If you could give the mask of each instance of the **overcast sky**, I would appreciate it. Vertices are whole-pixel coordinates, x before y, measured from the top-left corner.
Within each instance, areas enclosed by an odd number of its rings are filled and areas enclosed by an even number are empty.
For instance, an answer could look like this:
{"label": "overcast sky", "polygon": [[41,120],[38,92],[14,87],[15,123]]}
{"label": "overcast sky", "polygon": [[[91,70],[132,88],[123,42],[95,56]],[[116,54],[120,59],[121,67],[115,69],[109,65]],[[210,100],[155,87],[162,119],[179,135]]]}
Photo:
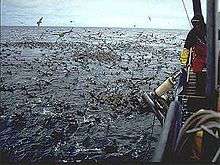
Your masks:
{"label": "overcast sky", "polygon": [[[97,27],[132,27],[149,28],[178,29],[188,29],[190,28],[184,8],[181,0],[1,0],[1,8],[2,6],[1,15],[1,25],[12,26],[16,25],[25,26],[37,26],[36,22],[43,16],[43,21],[42,26],[62,26]],[[190,19],[193,15],[192,3],[191,0],[184,0]],[[206,15],[206,0],[201,0],[204,17]]]}

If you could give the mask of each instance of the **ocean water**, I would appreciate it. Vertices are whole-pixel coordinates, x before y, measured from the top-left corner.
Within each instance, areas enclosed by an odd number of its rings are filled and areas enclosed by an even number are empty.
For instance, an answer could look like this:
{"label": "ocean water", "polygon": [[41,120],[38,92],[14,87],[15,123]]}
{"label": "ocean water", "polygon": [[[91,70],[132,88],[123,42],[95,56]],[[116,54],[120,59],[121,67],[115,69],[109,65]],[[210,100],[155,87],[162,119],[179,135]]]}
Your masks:
{"label": "ocean water", "polygon": [[[132,160],[144,162],[150,162],[158,141],[161,129],[159,122],[149,110],[143,100],[141,96],[153,90],[159,85],[173,72],[180,68],[178,56],[183,44],[187,32],[179,30],[103,28],[41,27],[2,27],[1,28],[1,69],[0,90],[1,94],[0,109],[0,161],[13,162],[68,162],[124,160]],[[172,98],[173,91],[167,94]]]}

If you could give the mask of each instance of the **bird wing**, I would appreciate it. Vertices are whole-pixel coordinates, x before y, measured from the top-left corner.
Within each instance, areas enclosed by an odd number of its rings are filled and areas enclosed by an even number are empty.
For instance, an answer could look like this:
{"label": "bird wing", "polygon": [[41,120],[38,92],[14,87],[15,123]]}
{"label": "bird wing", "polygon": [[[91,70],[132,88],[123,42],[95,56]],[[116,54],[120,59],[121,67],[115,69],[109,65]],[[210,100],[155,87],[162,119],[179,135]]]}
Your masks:
{"label": "bird wing", "polygon": [[73,32],[72,28],[73,29],[72,27],[70,30],[65,33],[69,33]]}
{"label": "bird wing", "polygon": [[41,17],[39,21],[40,22],[42,22],[43,17]]}

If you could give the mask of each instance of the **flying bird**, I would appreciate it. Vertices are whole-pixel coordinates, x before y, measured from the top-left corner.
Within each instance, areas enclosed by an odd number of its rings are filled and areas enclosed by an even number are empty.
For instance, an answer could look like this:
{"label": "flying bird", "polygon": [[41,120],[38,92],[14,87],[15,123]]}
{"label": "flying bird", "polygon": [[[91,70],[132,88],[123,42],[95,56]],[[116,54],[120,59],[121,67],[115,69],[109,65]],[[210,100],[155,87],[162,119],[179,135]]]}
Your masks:
{"label": "flying bird", "polygon": [[58,35],[60,37],[64,37],[65,34],[73,32],[72,28],[73,29],[72,27],[69,31],[67,31],[56,33],[51,34],[54,35]]}
{"label": "flying bird", "polygon": [[73,28],[72,28],[68,31],[67,31],[56,33],[51,34],[54,35],[58,35],[59,36],[56,41],[57,43],[58,39],[60,39],[62,36],[63,38],[65,34],[71,34],[69,33],[73,32]]}
{"label": "flying bird", "polygon": [[24,22],[20,21],[17,21],[21,24],[24,25]]}
{"label": "flying bird", "polygon": [[37,23],[38,27],[39,27],[42,22],[43,17],[41,17]]}

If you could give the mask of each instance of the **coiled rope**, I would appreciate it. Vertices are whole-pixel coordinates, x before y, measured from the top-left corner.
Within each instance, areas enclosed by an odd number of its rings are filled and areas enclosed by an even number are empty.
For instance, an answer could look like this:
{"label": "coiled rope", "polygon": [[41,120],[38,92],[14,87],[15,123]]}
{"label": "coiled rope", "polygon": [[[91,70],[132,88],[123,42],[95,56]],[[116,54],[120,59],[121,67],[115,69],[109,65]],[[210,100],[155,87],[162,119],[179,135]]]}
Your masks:
{"label": "coiled rope", "polygon": [[[177,139],[177,143],[175,149],[175,153],[178,159],[180,159],[185,156],[188,159],[198,160],[209,159],[209,161],[215,163],[220,155],[220,146],[215,146],[218,148],[216,153],[210,153],[210,155],[205,155],[208,157],[204,158],[200,157],[201,155],[198,157],[193,157],[198,154],[191,153],[192,149],[193,151],[193,146],[196,142],[192,140],[195,136],[195,134],[191,134],[202,130],[206,131],[208,134],[213,136],[218,142],[220,138],[219,134],[220,130],[220,113],[211,110],[207,110],[201,109],[188,118],[186,122],[184,124],[180,131]],[[208,142],[204,141],[203,140],[202,145],[205,146],[204,144]],[[214,131],[218,131],[218,133],[214,133]],[[204,148],[204,151],[202,151],[203,153],[206,149]],[[189,155],[187,157],[186,153],[187,154]]]}

